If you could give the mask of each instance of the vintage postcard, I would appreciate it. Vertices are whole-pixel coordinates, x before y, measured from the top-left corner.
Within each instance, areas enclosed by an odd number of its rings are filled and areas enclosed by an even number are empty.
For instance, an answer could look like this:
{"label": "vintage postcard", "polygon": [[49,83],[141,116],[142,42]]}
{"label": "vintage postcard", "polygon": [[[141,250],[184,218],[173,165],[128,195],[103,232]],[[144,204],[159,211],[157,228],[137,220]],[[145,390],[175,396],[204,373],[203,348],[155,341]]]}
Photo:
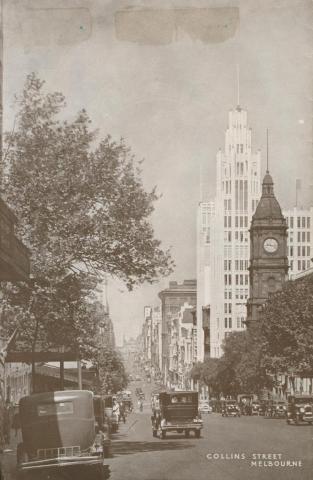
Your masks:
{"label": "vintage postcard", "polygon": [[0,480],[191,480],[312,480],[313,471],[313,1],[308,0],[1,0],[1,35],[0,302]]}

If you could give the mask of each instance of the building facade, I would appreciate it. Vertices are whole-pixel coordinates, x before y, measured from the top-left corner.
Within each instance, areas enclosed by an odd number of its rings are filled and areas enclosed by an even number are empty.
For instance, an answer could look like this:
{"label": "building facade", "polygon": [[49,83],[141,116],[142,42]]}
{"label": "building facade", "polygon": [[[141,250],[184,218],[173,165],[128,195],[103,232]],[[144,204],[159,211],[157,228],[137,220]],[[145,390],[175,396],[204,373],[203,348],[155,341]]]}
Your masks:
{"label": "building facade", "polygon": [[288,210],[284,210],[283,213],[286,219],[288,227],[288,236],[287,240],[288,252],[289,276],[295,275],[308,269],[312,266],[313,248],[313,206],[306,208],[294,207]]}
{"label": "building facade", "polygon": [[272,177],[267,170],[262,185],[262,195],[252,219],[250,230],[250,264],[249,268],[250,282],[250,294],[247,303],[247,318],[246,322],[248,326],[255,322],[258,322],[262,309],[268,298],[270,293],[274,293],[280,290],[288,278],[287,235],[288,226],[286,220],[283,215],[279,204],[274,194],[274,185]]}
{"label": "building facade", "polygon": [[[202,297],[197,306],[198,316],[198,340],[199,348],[198,360],[202,361],[204,357],[204,336],[209,337],[209,345],[208,349],[210,357],[220,357],[222,353],[222,341],[231,331],[239,331],[245,329],[246,311],[246,302],[249,295],[249,275],[248,271],[250,251],[249,226],[260,197],[260,151],[254,152],[252,148],[252,132],[248,124],[247,112],[239,106],[229,112],[228,125],[225,136],[225,143],[224,150],[218,150],[216,161],[217,168],[216,187],[216,194],[214,204],[210,206],[209,222],[210,226],[210,236],[209,259],[204,260],[204,271],[207,264],[208,280],[202,283],[205,293],[198,293]],[[203,273],[198,265],[198,275],[200,279]],[[199,257],[204,256],[200,248]],[[204,224],[200,224],[200,228],[204,229]],[[209,328],[204,324],[209,322]]]}
{"label": "building facade", "polygon": [[215,205],[212,200],[207,202],[200,202],[198,207],[197,222],[197,322],[198,326],[197,333],[197,350],[199,359],[203,359],[206,355],[210,355],[210,326],[206,319],[204,309],[208,307],[211,303],[211,286],[210,281],[212,273],[211,270],[211,256],[213,225],[215,210]]}
{"label": "building facade", "polygon": [[162,329],[162,375],[164,384],[167,384],[169,379],[169,349],[171,330],[171,323],[173,315],[177,315],[184,303],[187,303],[195,308],[197,304],[197,284],[196,280],[184,280],[184,282],[180,284],[175,281],[168,282],[170,287],[158,293],[161,301]]}

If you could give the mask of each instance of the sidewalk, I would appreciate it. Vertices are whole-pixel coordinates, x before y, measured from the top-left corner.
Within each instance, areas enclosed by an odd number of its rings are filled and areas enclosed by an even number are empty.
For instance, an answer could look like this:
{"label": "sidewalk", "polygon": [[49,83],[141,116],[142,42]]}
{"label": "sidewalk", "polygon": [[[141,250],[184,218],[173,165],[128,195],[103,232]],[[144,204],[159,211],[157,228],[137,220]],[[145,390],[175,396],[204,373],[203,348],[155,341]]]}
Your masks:
{"label": "sidewalk", "polygon": [[21,440],[21,434],[20,430],[16,438],[14,430],[11,430],[10,444],[6,446],[4,452],[0,454],[0,459],[1,471],[2,475],[1,480],[16,480],[16,453],[17,445]]}

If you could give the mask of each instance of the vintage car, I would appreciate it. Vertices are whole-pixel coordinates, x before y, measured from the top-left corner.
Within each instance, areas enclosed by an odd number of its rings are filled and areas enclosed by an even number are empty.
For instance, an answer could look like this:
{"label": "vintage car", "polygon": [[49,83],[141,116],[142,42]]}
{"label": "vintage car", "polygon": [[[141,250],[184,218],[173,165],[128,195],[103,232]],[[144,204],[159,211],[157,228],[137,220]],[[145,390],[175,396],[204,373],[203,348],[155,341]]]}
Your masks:
{"label": "vintage car", "polygon": [[257,396],[254,394],[239,394],[237,398],[238,404],[242,415],[252,415],[252,403],[257,401]]}
{"label": "vintage car", "polygon": [[260,413],[260,403],[257,401],[253,401],[251,404],[251,415],[258,415],[259,417]]}
{"label": "vintage car", "polygon": [[101,446],[103,453],[104,458],[108,458],[110,455],[110,449],[111,445],[110,436],[110,429],[109,420],[105,412],[105,405],[104,400],[101,396],[95,395],[93,400],[94,404],[95,425],[95,429],[97,434],[101,440]]}
{"label": "vintage car", "polygon": [[208,414],[212,413],[212,407],[210,406],[208,401],[201,401],[199,404],[199,411],[200,413],[204,413]]}
{"label": "vintage car", "polygon": [[294,395],[288,397],[287,418],[287,423],[289,424],[294,423],[296,426],[302,422],[309,423],[311,426],[313,423],[313,395]]}
{"label": "vintage car", "polygon": [[152,422],[152,426],[153,436],[158,436],[163,439],[165,438],[167,433],[170,432],[185,433],[185,437],[189,437],[190,432],[193,431],[196,438],[200,437],[201,430],[203,427],[203,423],[198,411],[198,392],[188,391],[180,391],[178,392],[161,392],[159,395],[159,409],[154,410],[151,418]]}
{"label": "vintage car", "polygon": [[222,408],[221,410],[222,416],[227,417],[231,416],[232,417],[239,417],[241,416],[241,412],[239,406],[235,400],[233,400],[229,399],[231,400],[224,400],[222,403]]}
{"label": "vintage car", "polygon": [[142,388],[140,387],[136,387],[135,392],[135,394],[138,398],[139,396],[139,395],[143,393]]}
{"label": "vintage car", "polygon": [[81,391],[77,390],[42,393],[24,397],[20,400],[19,409],[23,442],[17,445],[17,473],[19,479],[42,480],[59,478],[58,475],[65,478],[74,478],[78,480],[86,478],[96,480],[107,478],[107,467],[104,463],[100,439],[95,430],[95,420],[93,398],[93,393],[88,391]]}
{"label": "vintage car", "polygon": [[285,401],[270,401],[267,406],[265,414],[266,417],[275,418],[285,418],[286,416],[287,409],[287,405]]}

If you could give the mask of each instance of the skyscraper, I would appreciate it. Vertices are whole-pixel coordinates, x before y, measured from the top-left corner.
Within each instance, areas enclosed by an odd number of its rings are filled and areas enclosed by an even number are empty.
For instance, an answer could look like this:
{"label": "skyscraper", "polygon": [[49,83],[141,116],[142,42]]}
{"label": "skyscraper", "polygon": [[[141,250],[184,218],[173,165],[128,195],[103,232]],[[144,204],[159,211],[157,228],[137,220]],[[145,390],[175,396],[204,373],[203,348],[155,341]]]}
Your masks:
{"label": "skyscraper", "polygon": [[[223,340],[230,332],[244,329],[244,322],[246,318],[246,301],[249,295],[249,236],[248,232],[252,217],[260,196],[260,150],[254,153],[252,149],[252,133],[247,121],[247,112],[239,106],[229,112],[228,125],[225,136],[225,144],[224,151],[219,150],[216,159],[217,168],[216,189],[216,194],[214,203],[215,213],[210,219],[211,226],[210,247],[210,277],[208,283],[205,287],[210,289],[210,325],[209,332],[211,357],[220,357],[222,353],[221,345]],[[203,316],[198,317],[198,331],[203,329]],[[203,359],[203,349],[198,356],[199,361]],[[198,304],[198,315],[200,309]],[[198,338],[200,343],[200,332]]]}

